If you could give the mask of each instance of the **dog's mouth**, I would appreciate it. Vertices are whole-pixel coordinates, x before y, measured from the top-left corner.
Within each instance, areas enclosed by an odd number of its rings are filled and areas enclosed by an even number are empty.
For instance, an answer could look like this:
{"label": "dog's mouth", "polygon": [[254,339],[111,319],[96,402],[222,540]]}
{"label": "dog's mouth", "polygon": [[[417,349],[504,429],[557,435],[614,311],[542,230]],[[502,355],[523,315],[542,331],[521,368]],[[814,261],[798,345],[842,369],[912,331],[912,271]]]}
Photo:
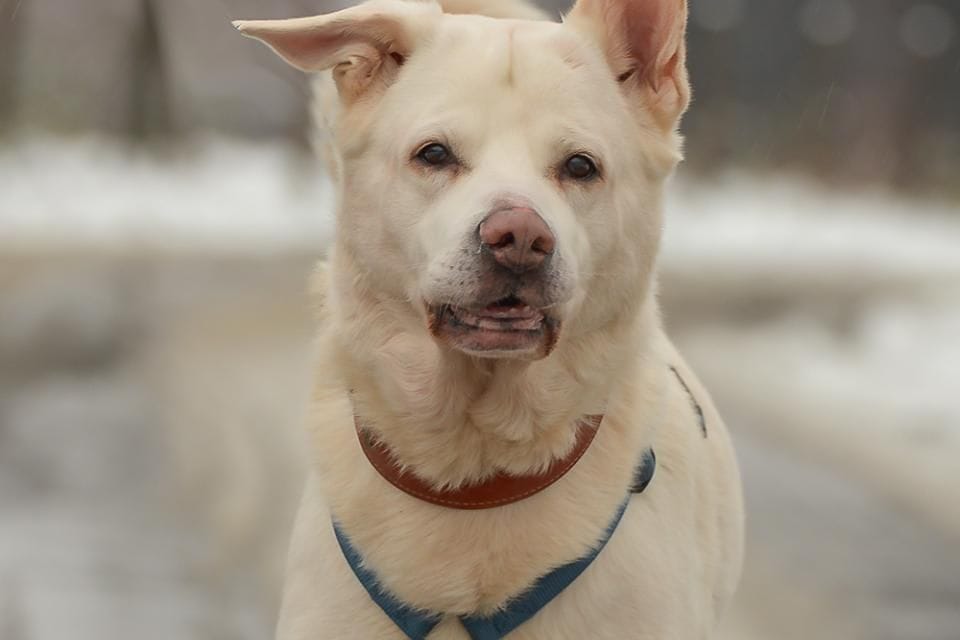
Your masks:
{"label": "dog's mouth", "polygon": [[552,351],[557,339],[560,322],[545,310],[534,307],[514,295],[481,307],[459,307],[447,304],[427,306],[431,333],[438,339],[456,349],[471,355],[490,358],[516,358],[535,359],[545,357]]}

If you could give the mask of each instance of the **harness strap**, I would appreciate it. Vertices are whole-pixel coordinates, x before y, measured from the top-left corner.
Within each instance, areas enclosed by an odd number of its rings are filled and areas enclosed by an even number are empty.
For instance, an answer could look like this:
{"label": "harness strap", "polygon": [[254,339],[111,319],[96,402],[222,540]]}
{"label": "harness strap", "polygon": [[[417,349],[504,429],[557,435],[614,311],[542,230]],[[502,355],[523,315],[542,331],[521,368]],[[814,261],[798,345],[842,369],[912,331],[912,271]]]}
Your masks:
{"label": "harness strap", "polygon": [[656,472],[657,460],[654,450],[652,448],[645,451],[642,458],[641,463],[635,471],[633,483],[631,489],[631,493],[636,494],[641,494],[645,491],[652,481]]}
{"label": "harness strap", "polygon": [[413,609],[401,603],[383,589],[373,573],[363,565],[363,560],[356,548],[350,543],[338,524],[334,522],[334,531],[340,547],[347,562],[359,581],[371,598],[407,637],[411,640],[425,640],[428,635],[440,621],[443,616]]}
{"label": "harness strap", "polygon": [[708,438],[708,429],[703,409],[693,393],[690,387],[681,375],[675,366],[671,366],[670,369],[690,399],[691,406],[697,418],[703,438]]}
{"label": "harness strap", "polygon": [[529,620],[558,596],[583,573],[598,556],[617,528],[626,510],[629,501],[629,497],[620,506],[602,538],[588,554],[580,559],[560,567],[542,577],[525,593],[509,603],[505,609],[489,617],[481,618],[469,616],[459,618],[473,640],[499,640]]}
{"label": "harness strap", "polygon": [[[460,620],[472,640],[499,640],[529,620],[545,607],[580,576],[594,561],[610,539],[620,523],[630,501],[629,495],[619,507],[605,533],[590,552],[581,558],[551,571],[537,580],[528,590],[507,604],[504,609],[488,617],[461,616]],[[373,572],[364,566],[362,556],[351,543],[338,524],[334,521],[333,528],[339,545],[349,566],[371,598],[406,636],[410,640],[424,640],[443,618],[442,614],[412,608],[400,602],[382,588]],[[631,494],[642,493],[652,480],[656,464],[656,457],[652,450],[647,450],[637,469]]]}

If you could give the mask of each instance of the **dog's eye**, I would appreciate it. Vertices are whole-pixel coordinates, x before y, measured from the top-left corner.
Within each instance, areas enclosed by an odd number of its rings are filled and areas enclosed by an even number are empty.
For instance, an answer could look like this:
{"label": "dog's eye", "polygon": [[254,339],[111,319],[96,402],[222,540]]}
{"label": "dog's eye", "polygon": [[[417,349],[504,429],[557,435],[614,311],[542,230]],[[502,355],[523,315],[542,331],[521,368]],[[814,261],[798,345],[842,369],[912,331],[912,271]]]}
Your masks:
{"label": "dog's eye", "polygon": [[589,157],[583,154],[577,154],[568,158],[564,166],[564,170],[567,176],[574,179],[582,181],[587,181],[595,178],[598,174],[598,170],[594,161]]}
{"label": "dog's eye", "polygon": [[425,164],[436,167],[441,167],[446,166],[455,162],[455,158],[453,154],[445,145],[438,143],[431,143],[421,148],[416,157]]}

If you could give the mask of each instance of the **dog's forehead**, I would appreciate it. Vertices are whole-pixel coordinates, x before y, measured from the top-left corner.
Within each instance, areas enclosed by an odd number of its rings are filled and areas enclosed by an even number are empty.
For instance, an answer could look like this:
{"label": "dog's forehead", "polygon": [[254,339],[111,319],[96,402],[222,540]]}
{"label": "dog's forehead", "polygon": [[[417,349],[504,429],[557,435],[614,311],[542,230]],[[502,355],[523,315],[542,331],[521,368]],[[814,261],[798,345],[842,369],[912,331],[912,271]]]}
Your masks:
{"label": "dog's forehead", "polygon": [[492,117],[492,109],[506,109],[512,112],[537,113],[544,117],[562,109],[565,119],[577,121],[576,113],[590,110],[597,100],[616,101],[616,84],[597,47],[574,30],[562,24],[543,21],[506,20],[471,16],[443,16],[435,30],[406,67],[394,91],[388,94],[385,107],[395,114],[401,112],[416,121],[437,113],[480,109]]}
{"label": "dog's forehead", "polygon": [[357,148],[388,149],[399,155],[431,138],[450,142],[466,153],[487,153],[491,164],[498,155],[494,152],[506,150],[512,162],[541,164],[567,146],[581,146],[602,155],[636,125],[619,86],[597,44],[563,23],[494,19],[475,16],[444,16],[405,64],[395,84],[365,114],[367,126],[354,128]]}
{"label": "dog's forehead", "polygon": [[438,22],[438,32],[444,36],[456,39],[471,38],[486,40],[493,38],[510,38],[517,35],[524,37],[562,37],[567,31],[562,23],[540,20],[492,18],[478,15],[444,14]]}
{"label": "dog's forehead", "polygon": [[574,69],[596,63],[599,58],[586,39],[578,33],[562,24],[544,21],[495,19],[471,15],[445,15],[440,21],[428,48],[431,66],[438,71],[444,67],[458,76],[469,75],[499,76],[507,82],[533,74],[538,75],[559,71],[563,66]]}

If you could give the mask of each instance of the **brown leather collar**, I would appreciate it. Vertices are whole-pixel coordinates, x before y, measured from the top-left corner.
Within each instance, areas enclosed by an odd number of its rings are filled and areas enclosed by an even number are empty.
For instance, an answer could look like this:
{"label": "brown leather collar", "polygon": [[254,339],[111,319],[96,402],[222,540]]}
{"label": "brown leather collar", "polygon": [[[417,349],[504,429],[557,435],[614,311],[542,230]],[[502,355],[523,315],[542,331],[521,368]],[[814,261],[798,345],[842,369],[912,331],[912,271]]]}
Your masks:
{"label": "brown leather collar", "polygon": [[356,417],[355,423],[361,447],[370,462],[380,475],[394,486],[409,495],[429,503],[450,508],[466,510],[482,510],[511,504],[532,496],[552,485],[573,468],[592,443],[603,418],[599,416],[586,416],[579,425],[575,446],[564,458],[555,460],[542,475],[516,476],[500,473],[481,483],[450,490],[437,490],[408,470],[403,469],[393,457],[386,445],[374,439],[370,432],[364,429]]}

